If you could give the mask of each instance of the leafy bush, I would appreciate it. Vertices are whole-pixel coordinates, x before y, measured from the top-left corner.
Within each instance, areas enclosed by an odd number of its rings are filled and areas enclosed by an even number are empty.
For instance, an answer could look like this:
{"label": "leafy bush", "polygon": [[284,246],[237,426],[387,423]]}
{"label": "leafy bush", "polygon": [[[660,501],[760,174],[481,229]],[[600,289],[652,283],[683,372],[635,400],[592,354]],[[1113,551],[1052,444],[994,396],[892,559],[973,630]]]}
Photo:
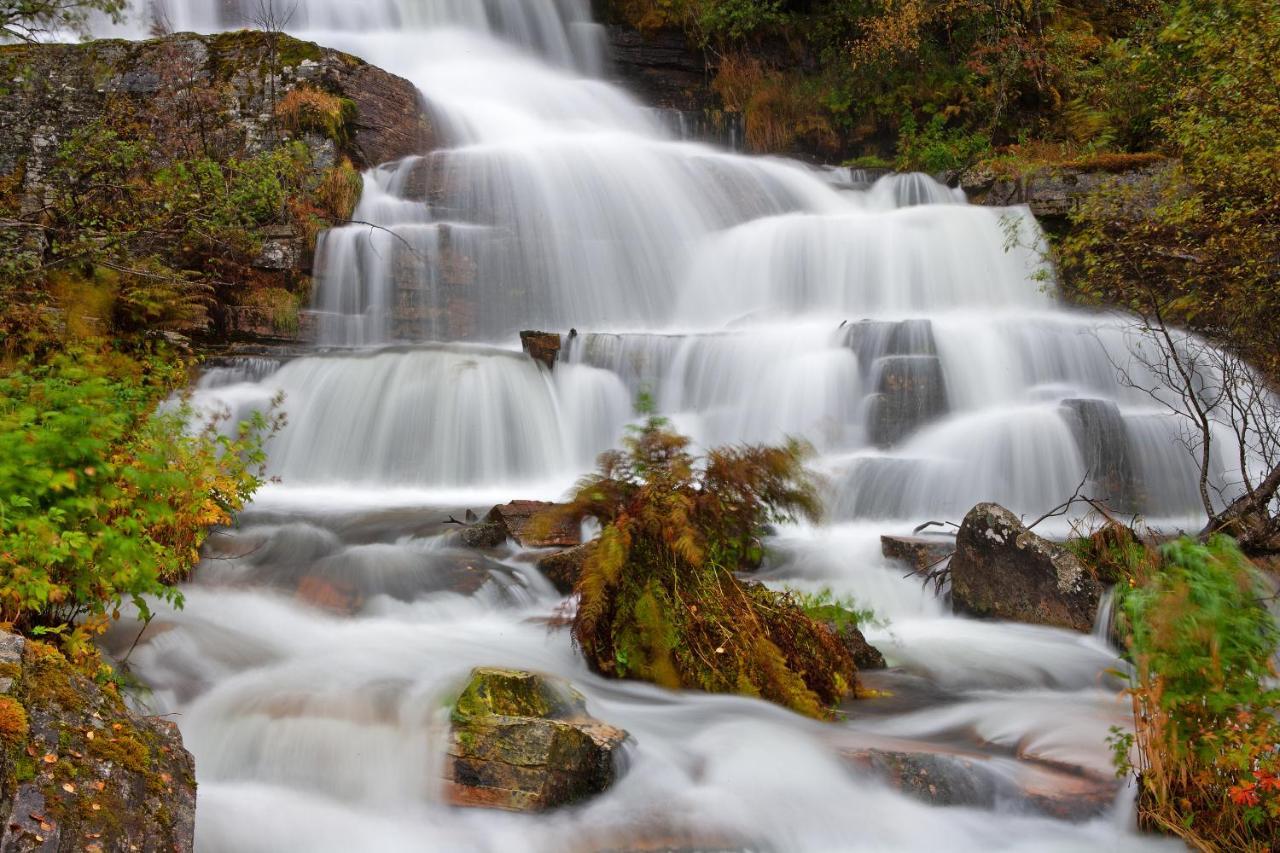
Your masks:
{"label": "leafy bush", "polygon": [[903,169],[936,173],[960,170],[969,167],[991,151],[991,139],[983,134],[948,128],[945,116],[938,114],[933,116],[923,129],[918,129],[914,117],[908,115],[902,125],[898,145],[898,166]]}
{"label": "leafy bush", "polygon": [[0,621],[27,632],[61,634],[68,653],[75,659],[89,654],[88,640],[105,627],[124,602],[133,602],[146,619],[148,595],[179,605],[182,596],[170,585],[184,579],[196,562],[209,527],[228,524],[262,481],[264,417],[241,425],[230,436],[219,434],[216,422],[197,434],[187,433],[185,407],[156,409],[168,388],[186,374],[179,363],[157,359],[145,364],[119,357],[76,352],[56,356],[46,365],[27,364],[0,378]]}
{"label": "leafy bush", "polygon": [[1206,546],[1184,538],[1165,547],[1162,561],[1150,561],[1150,572],[1121,587],[1120,610],[1133,664],[1130,691],[1133,701],[1136,735],[1116,734],[1117,763],[1122,773],[1135,772],[1139,781],[1140,818],[1144,826],[1178,834],[1199,849],[1275,850],[1280,844],[1280,692],[1275,689],[1273,661],[1280,638],[1280,631],[1261,599],[1270,591],[1231,539],[1215,536]]}
{"label": "leafy bush", "polygon": [[670,431],[661,419],[652,418],[625,441],[625,450],[603,454],[598,472],[580,483],[571,502],[559,515],[578,520],[593,516],[603,527],[597,546],[585,561],[576,589],[580,599],[572,634],[592,667],[603,674],[650,681],[664,686],[759,696],[813,717],[830,717],[832,706],[856,688],[856,673],[848,652],[828,629],[812,620],[789,594],[737,579],[735,570],[758,562],[766,524],[819,513],[814,488],[803,470],[804,446],[721,448],[696,461],[688,452],[689,440]]}

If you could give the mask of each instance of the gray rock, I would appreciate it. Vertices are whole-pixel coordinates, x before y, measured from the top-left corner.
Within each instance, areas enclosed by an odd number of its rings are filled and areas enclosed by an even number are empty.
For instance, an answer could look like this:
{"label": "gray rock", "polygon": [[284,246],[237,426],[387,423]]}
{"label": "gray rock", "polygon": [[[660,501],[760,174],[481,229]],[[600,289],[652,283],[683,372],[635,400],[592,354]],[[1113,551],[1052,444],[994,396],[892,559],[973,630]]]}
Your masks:
{"label": "gray rock", "polygon": [[984,503],[973,508],[966,517],[957,536],[956,551],[950,563],[952,601],[956,611],[978,616],[1090,632],[1096,616],[1103,586],[1077,558],[1064,548],[1030,532],[1012,512],[996,504]]}
{"label": "gray rock", "polygon": [[1002,207],[1026,204],[1039,219],[1061,220],[1070,216],[1084,200],[1102,189],[1113,196],[1111,203],[1117,208],[1117,213],[1134,218],[1148,214],[1169,186],[1176,163],[1169,159],[1118,170],[1090,169],[1059,167],[1040,167],[1017,177],[1000,176],[982,167],[972,169],[959,176],[959,183],[974,204]]}

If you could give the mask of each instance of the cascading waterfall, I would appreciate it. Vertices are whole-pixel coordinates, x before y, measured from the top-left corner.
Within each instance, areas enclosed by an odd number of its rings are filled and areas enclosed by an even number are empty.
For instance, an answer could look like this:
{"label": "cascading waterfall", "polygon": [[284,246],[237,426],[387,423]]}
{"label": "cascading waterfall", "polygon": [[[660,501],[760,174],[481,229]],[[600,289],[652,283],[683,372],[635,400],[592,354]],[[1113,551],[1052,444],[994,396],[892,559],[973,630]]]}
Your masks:
{"label": "cascading waterfall", "polygon": [[[321,235],[314,308],[324,352],[282,363],[242,361],[206,373],[195,401],[245,415],[284,391],[289,423],[272,443],[269,484],[236,530],[218,534],[182,611],[161,614],[131,656],[132,669],[152,687],[151,710],[176,714],[201,776],[198,841],[201,851],[622,849],[639,837],[777,850],[1133,849],[1156,844],[1132,834],[1123,808],[1064,820],[1036,805],[1110,777],[1106,733],[1126,717],[1104,672],[1120,665],[1105,636],[963,620],[879,555],[879,537],[995,499],[1029,515],[1053,507],[1084,481],[1134,512],[1177,526],[1200,520],[1196,467],[1179,443],[1182,425],[1149,396],[1116,380],[1127,348],[1124,318],[1069,312],[1056,304],[1028,211],[979,209],[925,176],[866,176],[734,154],[689,142],[672,122],[598,79],[607,59],[584,0],[302,0],[289,28],[408,77],[422,89],[448,147],[369,171],[354,224]],[[845,722],[823,727],[748,698],[679,694],[592,676],[564,636],[542,624],[562,601],[518,549],[493,560],[455,547],[437,521],[502,499],[557,497],[622,435],[641,392],[701,445],[806,437],[828,490],[829,523],[778,531],[768,578],[853,596],[889,622],[868,634],[898,668],[882,678],[897,700],[856,705]],[[572,678],[596,715],[633,733],[628,772],[614,790],[576,811],[537,818],[450,810],[438,788],[448,698],[472,665],[531,667]],[[890,789],[840,756],[870,747],[957,756],[970,798],[961,809],[928,806]],[[165,0],[173,26],[207,30],[239,26],[254,15],[250,1]],[[552,371],[518,353],[514,332],[533,327],[566,333],[562,360]],[[342,593],[351,611],[336,616],[298,593],[302,578]],[[1231,456],[1220,449],[1210,477],[1223,489],[1233,480]]]}

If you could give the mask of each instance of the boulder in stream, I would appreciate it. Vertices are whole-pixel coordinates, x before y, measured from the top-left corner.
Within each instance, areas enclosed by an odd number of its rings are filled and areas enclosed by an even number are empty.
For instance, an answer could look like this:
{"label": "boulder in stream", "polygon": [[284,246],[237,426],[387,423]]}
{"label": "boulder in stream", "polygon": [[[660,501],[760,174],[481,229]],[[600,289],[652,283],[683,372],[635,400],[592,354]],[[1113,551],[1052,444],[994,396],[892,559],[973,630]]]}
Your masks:
{"label": "boulder in stream", "polygon": [[1073,554],[1027,529],[1012,512],[994,503],[982,503],[973,508],[966,517],[957,536],[956,551],[950,563],[952,601],[955,610],[972,615],[1090,632],[1095,621],[1103,586]]}
{"label": "boulder in stream", "polygon": [[196,791],[193,760],[173,722],[133,715],[112,688],[104,688],[82,674],[52,647],[0,631],[0,851],[138,851],[180,853],[193,850]]}
{"label": "boulder in stream", "polygon": [[587,716],[584,698],[565,681],[532,672],[478,667],[453,709],[450,743],[445,772],[447,798],[453,805],[533,812],[556,808],[602,793],[612,785],[618,773],[618,760],[628,733]]}

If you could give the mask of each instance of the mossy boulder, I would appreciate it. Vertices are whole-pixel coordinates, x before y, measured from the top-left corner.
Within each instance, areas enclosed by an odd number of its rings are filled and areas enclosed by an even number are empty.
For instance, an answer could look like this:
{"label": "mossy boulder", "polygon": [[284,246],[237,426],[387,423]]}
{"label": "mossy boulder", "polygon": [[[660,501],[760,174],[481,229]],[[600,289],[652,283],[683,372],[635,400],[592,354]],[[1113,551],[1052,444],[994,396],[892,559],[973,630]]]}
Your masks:
{"label": "mossy boulder", "polygon": [[1096,617],[1102,592],[1102,584],[1075,555],[1063,547],[1033,533],[1009,510],[991,502],[975,506],[967,515],[957,535],[956,552],[950,563],[952,601],[956,611],[978,616],[1090,632]]}
{"label": "mossy boulder", "polygon": [[174,723],[130,713],[112,685],[101,686],[84,675],[52,647],[0,632],[0,843],[3,851],[145,851],[149,853],[180,853],[193,850],[196,791],[193,762]]}
{"label": "mossy boulder", "polygon": [[453,708],[450,745],[446,768],[446,796],[456,806],[494,808],[515,811],[541,811],[571,804],[607,790],[614,782],[627,733],[587,716],[584,698],[564,680],[525,671],[478,667]]}

